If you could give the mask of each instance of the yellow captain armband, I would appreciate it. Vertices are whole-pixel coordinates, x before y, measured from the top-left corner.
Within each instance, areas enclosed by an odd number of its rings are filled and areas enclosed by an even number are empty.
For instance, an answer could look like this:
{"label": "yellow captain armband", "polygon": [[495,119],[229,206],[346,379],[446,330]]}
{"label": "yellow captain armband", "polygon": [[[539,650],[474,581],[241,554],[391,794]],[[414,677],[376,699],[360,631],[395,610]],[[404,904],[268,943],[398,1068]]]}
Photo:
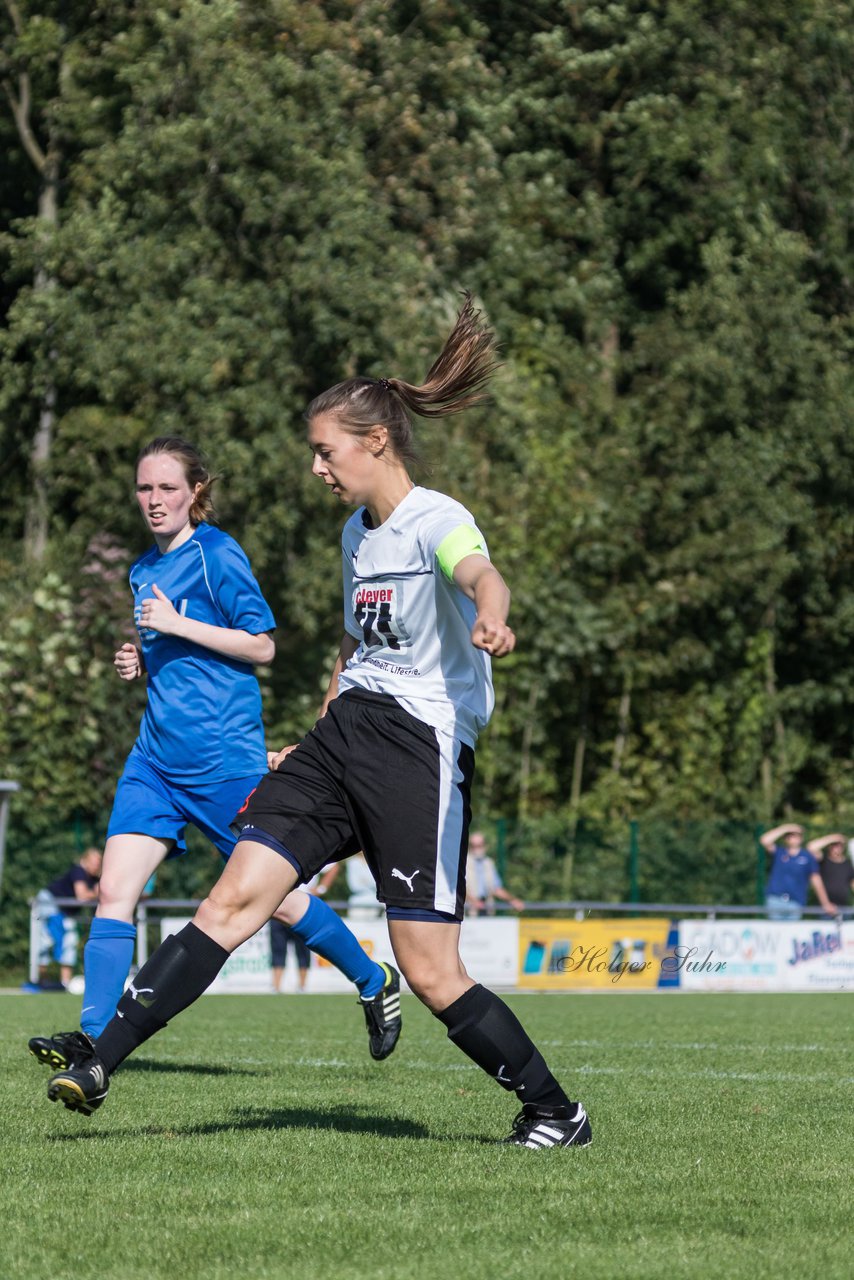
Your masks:
{"label": "yellow captain armband", "polygon": [[473,525],[461,525],[448,534],[442,541],[436,551],[436,559],[443,573],[449,580],[453,580],[454,568],[467,556],[473,554],[488,555],[482,536]]}

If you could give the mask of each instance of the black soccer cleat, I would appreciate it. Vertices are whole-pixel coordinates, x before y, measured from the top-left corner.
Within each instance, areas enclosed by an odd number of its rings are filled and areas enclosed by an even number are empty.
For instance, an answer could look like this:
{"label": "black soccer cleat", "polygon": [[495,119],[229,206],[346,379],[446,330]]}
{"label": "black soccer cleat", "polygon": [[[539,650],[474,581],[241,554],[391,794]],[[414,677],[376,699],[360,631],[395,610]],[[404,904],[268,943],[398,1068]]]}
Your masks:
{"label": "black soccer cleat", "polygon": [[377,996],[367,1000],[360,998],[360,1003],[364,1011],[369,1040],[369,1047],[372,1058],[379,1061],[388,1057],[394,1050],[402,1029],[402,1020],[400,1010],[400,975],[394,967],[385,963],[380,964],[386,975],[384,986]]}
{"label": "black soccer cleat", "polygon": [[86,1065],[71,1068],[52,1077],[48,1085],[48,1098],[52,1101],[61,1101],[67,1109],[89,1115],[99,1108],[106,1097],[109,1087],[109,1076],[103,1064],[96,1058],[92,1058]]}
{"label": "black soccer cleat", "polygon": [[75,1031],[67,1033],[57,1033],[50,1037],[32,1037],[28,1043],[29,1052],[42,1064],[50,1067],[55,1071],[62,1071],[74,1065],[83,1065],[95,1054],[94,1041],[83,1031]]}
{"label": "black soccer cleat", "polygon": [[588,1117],[581,1104],[577,1103],[574,1107],[542,1107],[535,1104],[526,1104],[513,1122],[513,1132],[503,1141],[508,1144],[521,1146],[531,1149],[541,1149],[551,1147],[588,1146],[592,1141],[592,1132]]}

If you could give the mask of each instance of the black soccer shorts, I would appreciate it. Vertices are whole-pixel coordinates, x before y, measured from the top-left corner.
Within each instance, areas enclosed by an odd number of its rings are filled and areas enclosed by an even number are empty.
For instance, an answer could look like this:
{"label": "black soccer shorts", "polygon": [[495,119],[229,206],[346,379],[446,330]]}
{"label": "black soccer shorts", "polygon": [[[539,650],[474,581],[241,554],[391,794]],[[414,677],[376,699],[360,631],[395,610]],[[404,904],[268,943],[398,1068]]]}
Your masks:
{"label": "black soccer shorts", "polygon": [[350,689],[331,702],[326,714],[281,765],[263,778],[234,823],[267,834],[301,868],[303,884],[329,863],[363,850],[377,885],[378,899],[389,907],[412,908],[462,919],[465,894],[465,871],[474,753],[469,745],[439,732],[412,716],[388,695]]}

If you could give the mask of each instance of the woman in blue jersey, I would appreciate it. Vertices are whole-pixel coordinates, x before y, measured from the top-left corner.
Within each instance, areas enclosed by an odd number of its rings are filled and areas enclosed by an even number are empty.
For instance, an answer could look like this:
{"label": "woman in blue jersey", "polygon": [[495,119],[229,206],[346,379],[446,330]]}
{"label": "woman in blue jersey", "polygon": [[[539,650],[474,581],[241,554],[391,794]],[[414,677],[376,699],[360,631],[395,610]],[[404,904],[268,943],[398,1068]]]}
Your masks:
{"label": "woman in blue jersey", "polygon": [[[131,964],[135,942],[134,912],[146,883],[166,856],[185,850],[184,831],[190,821],[228,858],[236,840],[229,824],[267,768],[259,688],[253,667],[273,661],[275,620],[238,542],[212,524],[211,475],[195,447],[178,438],[161,437],[144,447],[136,463],[136,495],[142,516],[154,538],[154,546],[133,564],[129,574],[140,644],[123,643],[113,661],[123,681],[147,676],[147,703],[138,735],[118,784],[107,833],[98,906],[84,953],[85,988],[80,1031],[31,1039],[29,1048],[40,1061],[59,1068],[91,1055],[93,1041],[113,1015]],[[371,961],[338,916],[320,899],[297,891],[274,912],[306,944],[343,970],[360,988],[373,1057],[384,1058],[393,1048],[400,1029],[399,1015],[385,1017],[399,987],[396,971]]]}
{"label": "woman in blue jersey", "polygon": [[123,1058],[207,987],[234,947],[259,926],[285,891],[309,878],[327,859],[363,849],[387,912],[395,955],[413,991],[446,1027],[450,1039],[501,1086],[516,1093],[523,1106],[508,1141],[528,1148],[584,1146],[592,1139],[582,1104],[571,1102],[508,1005],[468,976],[458,953],[465,892],[465,860],[475,742],[493,707],[491,660],[511,653],[516,640],[507,623],[510,595],[471,513],[450,497],[415,486],[407,469],[414,452],[411,415],[440,416],[462,410],[482,397],[482,388],[494,369],[494,337],[468,299],[448,340],[421,387],[396,379],[351,378],[317,397],[306,410],[313,471],[341,502],[357,508],[343,531],[344,634],[320,719],[302,743],[279,754],[241,816],[244,824],[232,858],[192,924],[163,944],[136,978],[148,990],[144,1006],[129,993],[96,1045],[96,1059],[87,1070],[54,1077],[48,1093],[73,1108],[101,1105],[110,1073]]}

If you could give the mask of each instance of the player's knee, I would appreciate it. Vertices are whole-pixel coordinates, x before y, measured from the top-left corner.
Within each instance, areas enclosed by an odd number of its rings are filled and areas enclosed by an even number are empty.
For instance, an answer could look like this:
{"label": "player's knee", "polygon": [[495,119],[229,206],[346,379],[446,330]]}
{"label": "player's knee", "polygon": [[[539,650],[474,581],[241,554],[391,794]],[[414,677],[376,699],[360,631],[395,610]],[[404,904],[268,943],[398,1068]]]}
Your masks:
{"label": "player's knee", "polygon": [[457,969],[444,969],[423,962],[401,969],[411,990],[432,1013],[437,1014],[459,998],[471,984],[471,980]]}
{"label": "player's knee", "polygon": [[234,896],[221,893],[215,896],[212,892],[199,906],[194,921],[202,931],[211,933],[211,936],[217,936],[222,929],[227,928],[235,922],[239,916],[243,904]]}
{"label": "player's knee", "polygon": [[299,899],[305,895],[292,894],[287,897],[275,911],[273,917],[285,925],[289,927],[299,923],[305,913],[307,903]]}
{"label": "player's knee", "polygon": [[99,884],[98,899],[98,915],[110,919],[132,921],[135,908],[137,904],[136,899],[128,897],[127,886],[123,885],[120,879],[114,882],[107,878],[103,878]]}

